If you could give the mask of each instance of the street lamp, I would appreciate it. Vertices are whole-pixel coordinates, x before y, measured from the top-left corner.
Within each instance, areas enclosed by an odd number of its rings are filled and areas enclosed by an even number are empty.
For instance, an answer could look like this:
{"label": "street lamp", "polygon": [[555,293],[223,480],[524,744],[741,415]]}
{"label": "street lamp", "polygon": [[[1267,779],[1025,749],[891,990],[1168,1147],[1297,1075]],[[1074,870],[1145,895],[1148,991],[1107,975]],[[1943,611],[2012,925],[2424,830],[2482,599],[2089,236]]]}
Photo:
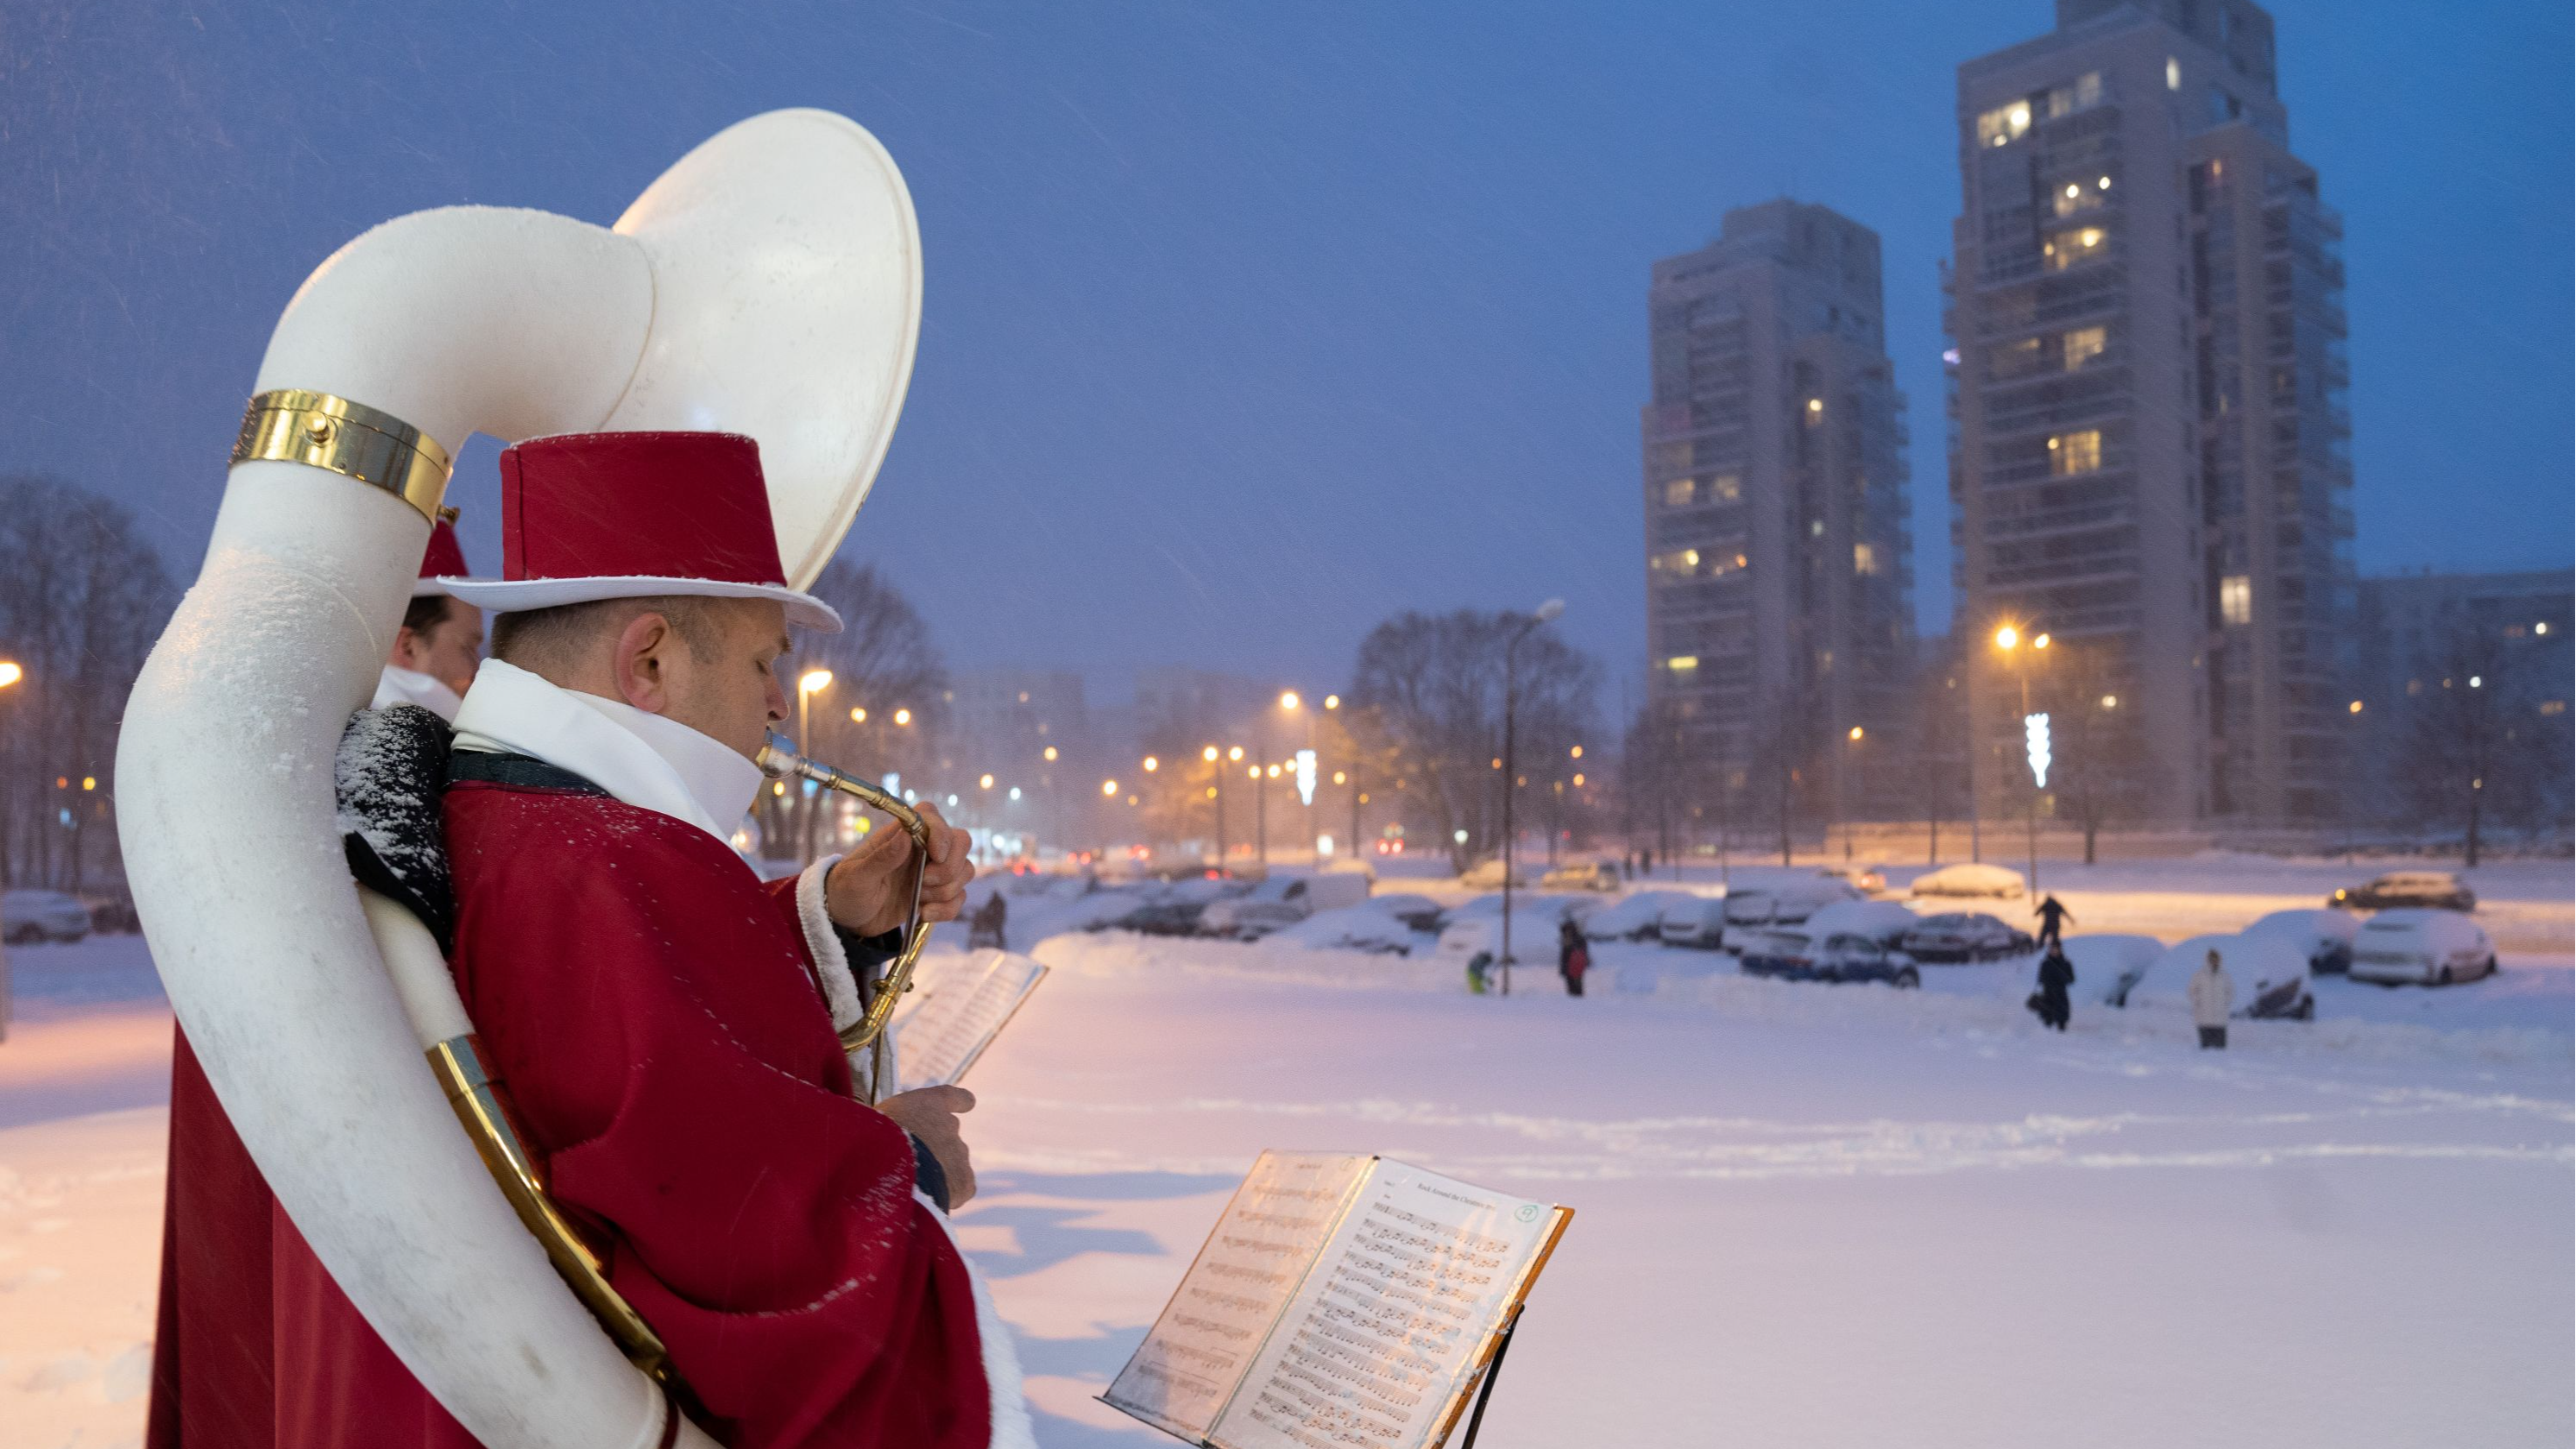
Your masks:
{"label": "street lamp", "polygon": [[0,659],[0,688],[6,688],[17,684],[24,678],[24,670],[16,661]]}
{"label": "street lamp", "polygon": [[[2030,892],[2036,897],[2040,887],[2036,842],[2036,817],[2041,784],[2041,773],[2045,768],[2044,720],[2038,727],[2041,733],[2032,736],[2033,784],[2029,793],[2026,811]],[[2029,660],[2019,652],[2023,637],[2014,626],[2007,624],[1998,628],[1994,636],[1995,647],[2014,663],[2019,686],[2022,718],[2026,734],[2033,730],[2030,701]],[[2051,643],[2051,635],[2041,631],[2027,641],[2032,657],[2047,650]]]}
{"label": "street lamp", "polygon": [[[813,668],[798,676],[798,748],[811,754],[815,749],[810,730],[810,703],[812,696],[826,689],[833,683],[834,675],[828,668]],[[810,864],[814,854],[814,839],[819,797],[809,793],[801,802],[799,813],[799,838],[804,860]]]}
{"label": "street lamp", "polygon": [[1506,642],[1505,732],[1502,765],[1504,797],[1503,822],[1503,903],[1501,995],[1509,996],[1513,957],[1511,947],[1511,907],[1515,825],[1513,816],[1516,736],[1516,655],[1519,645],[1533,630],[1563,614],[1564,600],[1552,597],[1523,619]]}
{"label": "street lamp", "polygon": [[1211,765],[1211,785],[1208,792],[1214,808],[1214,837],[1217,868],[1222,871],[1225,865],[1225,840],[1222,783],[1224,772],[1219,763],[1222,753],[1214,743],[1202,748],[1201,759]]}

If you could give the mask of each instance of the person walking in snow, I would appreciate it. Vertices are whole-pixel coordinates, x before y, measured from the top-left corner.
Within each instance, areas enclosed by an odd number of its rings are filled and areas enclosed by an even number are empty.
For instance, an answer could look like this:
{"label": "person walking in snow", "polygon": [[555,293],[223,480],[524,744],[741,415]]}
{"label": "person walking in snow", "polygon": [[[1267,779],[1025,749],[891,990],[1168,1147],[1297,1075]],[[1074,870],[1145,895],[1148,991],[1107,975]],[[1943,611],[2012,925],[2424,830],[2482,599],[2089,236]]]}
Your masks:
{"label": "person walking in snow", "polygon": [[2032,1008],[2044,1025],[2064,1033],[2071,1018],[2068,989],[2076,978],[2071,962],[2053,943],[2038,969],[2038,990],[2031,999]]}
{"label": "person walking in snow", "polygon": [[2047,896],[2035,912],[2041,922],[2036,944],[2043,950],[2054,950],[2062,940],[2062,923],[2076,919],[2054,896]]}
{"label": "person walking in snow", "polygon": [[1466,965],[1467,984],[1470,994],[1483,995],[1489,992],[1488,973],[1494,959],[1490,951],[1479,949],[1472,954]]}
{"label": "person walking in snow", "polygon": [[2188,994],[2202,1049],[2225,1049],[2227,1042],[2227,1024],[2233,1005],[2233,983],[2223,970],[2220,951],[2211,948],[2207,954],[2205,969],[2191,978]]}
{"label": "person walking in snow", "polygon": [[968,949],[988,948],[1007,950],[1006,935],[1007,907],[1002,893],[997,889],[984,906],[975,911],[970,919]]}
{"label": "person walking in snow", "polygon": [[1570,996],[1579,997],[1583,995],[1583,978],[1589,967],[1588,945],[1579,926],[1570,915],[1560,920],[1559,969]]}

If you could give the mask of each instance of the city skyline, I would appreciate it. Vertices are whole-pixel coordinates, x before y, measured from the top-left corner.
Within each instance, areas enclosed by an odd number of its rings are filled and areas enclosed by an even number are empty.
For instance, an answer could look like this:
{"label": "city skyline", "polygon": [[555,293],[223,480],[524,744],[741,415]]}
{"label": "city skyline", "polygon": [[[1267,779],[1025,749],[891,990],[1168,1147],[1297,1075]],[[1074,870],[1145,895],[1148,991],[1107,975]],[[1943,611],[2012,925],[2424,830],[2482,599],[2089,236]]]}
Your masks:
{"label": "city skyline", "polygon": [[[1461,30],[1437,17],[1352,16],[1330,26],[1230,17],[1035,18],[992,9],[636,21],[598,9],[511,17],[467,40],[397,17],[316,20],[307,43],[369,39],[436,82],[283,96],[235,80],[268,31],[226,11],[89,14],[14,31],[6,221],[27,264],[0,285],[14,318],[3,374],[26,410],[0,450],[0,469],[50,471],[135,506],[178,575],[192,575],[232,425],[266,331],[292,285],[338,242],[396,212],[458,201],[540,205],[602,220],[697,137],[752,109],[803,102],[844,108],[887,138],[920,194],[932,281],[920,376],[883,482],[844,555],[886,564],[957,668],[1070,667],[1112,698],[1134,670],[1172,663],[1332,682],[1371,623],[1400,608],[1514,607],[1565,594],[1564,633],[1629,679],[1646,657],[1632,417],[1645,388],[1633,280],[1648,261],[1704,243],[1726,209],[1785,194],[1832,207],[1885,238],[1888,352],[1916,411],[1911,463],[1919,612],[1937,629],[1945,601],[1937,277],[1958,184],[1949,141],[1956,65],[2044,30],[2046,0],[2012,0],[1934,16],[1890,3],[1707,15],[1608,11],[1568,23]],[[2359,567],[2557,567],[2569,532],[2565,16],[2281,5],[2281,92],[2349,224]],[[473,556],[491,568],[490,446],[474,445],[459,483]],[[101,408],[152,420],[101,434]]]}

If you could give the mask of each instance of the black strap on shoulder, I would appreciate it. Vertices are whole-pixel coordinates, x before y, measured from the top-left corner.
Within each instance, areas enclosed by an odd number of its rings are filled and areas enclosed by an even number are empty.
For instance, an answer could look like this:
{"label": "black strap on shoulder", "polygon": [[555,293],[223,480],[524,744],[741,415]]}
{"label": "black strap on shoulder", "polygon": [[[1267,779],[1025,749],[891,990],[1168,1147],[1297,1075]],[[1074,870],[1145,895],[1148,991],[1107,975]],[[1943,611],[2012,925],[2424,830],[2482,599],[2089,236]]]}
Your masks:
{"label": "black strap on shoulder", "polygon": [[449,754],[448,775],[449,782],[472,781],[516,788],[539,789],[593,796],[606,796],[609,792],[584,777],[541,760],[518,753],[496,753],[458,749]]}

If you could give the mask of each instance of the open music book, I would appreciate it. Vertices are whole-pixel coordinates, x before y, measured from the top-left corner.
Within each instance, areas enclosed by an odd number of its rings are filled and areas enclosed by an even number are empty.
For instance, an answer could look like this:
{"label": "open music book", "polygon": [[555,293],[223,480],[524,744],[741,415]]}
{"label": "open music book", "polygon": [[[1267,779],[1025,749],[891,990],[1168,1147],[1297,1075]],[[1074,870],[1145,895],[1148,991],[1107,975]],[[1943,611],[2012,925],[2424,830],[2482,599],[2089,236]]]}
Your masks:
{"label": "open music book", "polygon": [[942,962],[925,977],[918,974],[917,1000],[896,1023],[897,1074],[901,1091],[958,1083],[1049,971],[1047,967],[1028,957],[989,948]]}
{"label": "open music book", "polygon": [[1156,1324],[1101,1400],[1153,1426],[1207,1449],[1433,1449],[1446,1443],[1508,1325],[1572,1216],[1571,1209],[1513,1198],[1380,1157],[1285,1153],[1265,1151],[1232,1199]]}

